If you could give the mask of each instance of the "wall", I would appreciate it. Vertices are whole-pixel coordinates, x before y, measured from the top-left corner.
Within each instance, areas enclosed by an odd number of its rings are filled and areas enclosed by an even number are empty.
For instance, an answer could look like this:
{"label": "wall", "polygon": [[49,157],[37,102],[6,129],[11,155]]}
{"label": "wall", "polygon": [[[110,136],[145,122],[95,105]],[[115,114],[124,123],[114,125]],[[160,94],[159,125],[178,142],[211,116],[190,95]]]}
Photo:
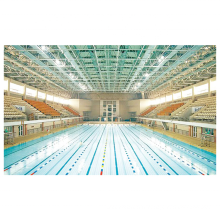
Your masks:
{"label": "wall", "polygon": [[140,99],[140,113],[144,111],[144,109],[145,111],[147,107],[148,108],[151,104],[151,103],[150,99]]}
{"label": "wall", "polygon": [[70,107],[71,107],[75,110],[79,112],[79,99],[70,99],[69,102]]}
{"label": "wall", "polygon": [[91,110],[90,119],[93,120],[93,119],[98,120],[98,118],[100,115],[100,101],[98,100],[94,100],[92,101]]}
{"label": "wall", "polygon": [[80,99],[79,100],[79,111],[78,109],[79,113],[83,115],[83,111],[91,111],[92,102],[90,100]]}
{"label": "wall", "polygon": [[140,100],[131,100],[133,101],[128,101],[128,112],[136,112],[136,115],[139,115],[140,113]]}
{"label": "wall", "polygon": [[119,117],[123,118],[122,119],[122,120],[129,119],[130,118],[128,110],[128,101],[119,101]]}

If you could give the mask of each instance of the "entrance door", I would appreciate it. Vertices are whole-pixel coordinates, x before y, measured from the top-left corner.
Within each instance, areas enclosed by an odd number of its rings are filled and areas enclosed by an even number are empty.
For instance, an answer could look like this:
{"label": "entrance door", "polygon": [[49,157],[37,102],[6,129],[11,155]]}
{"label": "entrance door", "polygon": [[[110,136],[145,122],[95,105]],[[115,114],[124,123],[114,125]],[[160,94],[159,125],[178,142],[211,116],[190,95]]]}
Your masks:
{"label": "entrance door", "polygon": [[108,104],[107,111],[107,115],[108,121],[113,121],[113,108],[112,104]]}
{"label": "entrance door", "polygon": [[197,137],[197,127],[193,127],[193,137]]}
{"label": "entrance door", "polygon": [[23,136],[23,126],[19,126],[19,136]]}

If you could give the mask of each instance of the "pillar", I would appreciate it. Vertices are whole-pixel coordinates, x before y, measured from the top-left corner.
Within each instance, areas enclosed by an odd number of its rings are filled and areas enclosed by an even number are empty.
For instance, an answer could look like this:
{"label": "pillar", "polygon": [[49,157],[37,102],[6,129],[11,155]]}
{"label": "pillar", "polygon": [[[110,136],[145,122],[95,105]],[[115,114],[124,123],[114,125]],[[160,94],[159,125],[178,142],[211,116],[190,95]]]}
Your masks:
{"label": "pillar", "polygon": [[175,124],[173,122],[173,132],[175,132]]}
{"label": "pillar", "polygon": [[44,131],[44,122],[42,122],[42,131]]}
{"label": "pillar", "polygon": [[208,83],[208,97],[212,96],[211,95],[211,93],[210,82],[211,80],[209,78]]}
{"label": "pillar", "polygon": [[25,135],[27,135],[27,124],[25,124]]}
{"label": "pillar", "polygon": [[190,124],[189,129],[189,136],[191,136],[191,132],[192,126]]}
{"label": "pillar", "polygon": [[216,144],[216,129],[214,129],[214,141]]}
{"label": "pillar", "polygon": [[53,128],[55,128],[55,121],[53,121]]}
{"label": "pillar", "polygon": [[194,87],[193,85],[192,87],[192,101],[194,101],[195,100]]}
{"label": "pillar", "polygon": [[38,90],[36,90],[36,95],[35,100],[38,101]]}
{"label": "pillar", "polygon": [[11,80],[9,78],[8,81],[8,88],[7,95],[10,96],[10,84]]}
{"label": "pillar", "polygon": [[24,90],[23,99],[26,99],[26,85],[24,85]]}

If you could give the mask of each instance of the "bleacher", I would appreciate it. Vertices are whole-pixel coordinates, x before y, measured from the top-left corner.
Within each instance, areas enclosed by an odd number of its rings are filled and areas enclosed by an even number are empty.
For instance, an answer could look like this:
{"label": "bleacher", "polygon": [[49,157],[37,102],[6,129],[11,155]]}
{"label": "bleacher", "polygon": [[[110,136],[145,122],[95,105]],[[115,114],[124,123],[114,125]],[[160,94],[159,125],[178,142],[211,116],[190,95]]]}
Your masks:
{"label": "bleacher", "polygon": [[54,109],[45,103],[43,102],[37,101],[26,99],[24,100],[35,108],[39,110],[41,112],[46,115],[55,116],[60,116],[60,113],[58,112]]}
{"label": "bleacher", "polygon": [[80,116],[80,114],[76,111],[67,106],[62,106],[71,113],[76,116]]}
{"label": "bleacher", "polygon": [[161,111],[167,107],[169,105],[167,104],[164,104],[156,106],[156,108],[144,116],[150,117],[154,117],[158,115],[156,114]]}
{"label": "bleacher", "polygon": [[30,109],[31,112],[35,115],[42,118],[45,118],[46,116],[38,110],[25,101],[18,97],[16,97],[4,95],[4,102],[9,104],[10,105],[15,105],[24,106]]}
{"label": "bleacher", "polygon": [[48,103],[50,102],[46,103],[53,108],[61,114],[61,116],[66,117],[73,117],[74,116],[73,113],[72,113],[64,108],[62,105],[54,103]]}
{"label": "bleacher", "polygon": [[181,109],[180,107],[180,111],[175,111],[174,115],[173,113],[172,116],[174,118],[178,118],[182,116],[189,108],[194,107],[201,107],[199,106],[203,107],[207,105],[215,105],[216,101],[216,96],[210,96],[212,97],[199,98],[195,101],[194,102],[190,101],[188,101]]}
{"label": "bleacher", "polygon": [[140,114],[140,116],[144,116],[151,112],[152,111],[156,108],[156,106],[152,106],[148,108],[146,110]]}
{"label": "bleacher", "polygon": [[182,103],[176,103],[169,106],[164,109],[158,113],[156,114],[159,116],[167,116],[172,115],[170,114],[179,108],[184,105],[183,101]]}
{"label": "bleacher", "polygon": [[12,120],[19,119],[23,120],[26,119],[26,115],[24,114],[20,111],[11,105],[7,103],[4,103],[4,119],[10,120],[10,119]]}
{"label": "bleacher", "polygon": [[26,119],[26,115],[19,110],[15,108],[12,104],[10,99],[6,96],[5,97],[7,98],[4,98],[4,119],[7,120],[15,120],[17,119],[22,120]]}
{"label": "bleacher", "polygon": [[216,118],[216,106],[214,103],[213,105],[209,105],[206,107],[205,107],[200,111],[196,114],[193,115],[192,118],[202,120],[215,120]]}

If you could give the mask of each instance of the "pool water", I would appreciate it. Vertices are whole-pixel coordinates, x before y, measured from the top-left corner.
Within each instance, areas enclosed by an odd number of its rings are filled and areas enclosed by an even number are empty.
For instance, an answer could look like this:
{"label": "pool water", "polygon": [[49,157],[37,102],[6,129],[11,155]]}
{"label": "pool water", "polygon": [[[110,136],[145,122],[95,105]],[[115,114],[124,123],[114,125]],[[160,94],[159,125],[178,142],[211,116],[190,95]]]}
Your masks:
{"label": "pool water", "polygon": [[96,125],[80,125],[21,144],[4,150],[4,173],[7,175],[211,175],[216,174],[216,155],[214,154],[153,131],[142,126],[138,125],[123,125],[109,124],[103,125],[98,124]]}

